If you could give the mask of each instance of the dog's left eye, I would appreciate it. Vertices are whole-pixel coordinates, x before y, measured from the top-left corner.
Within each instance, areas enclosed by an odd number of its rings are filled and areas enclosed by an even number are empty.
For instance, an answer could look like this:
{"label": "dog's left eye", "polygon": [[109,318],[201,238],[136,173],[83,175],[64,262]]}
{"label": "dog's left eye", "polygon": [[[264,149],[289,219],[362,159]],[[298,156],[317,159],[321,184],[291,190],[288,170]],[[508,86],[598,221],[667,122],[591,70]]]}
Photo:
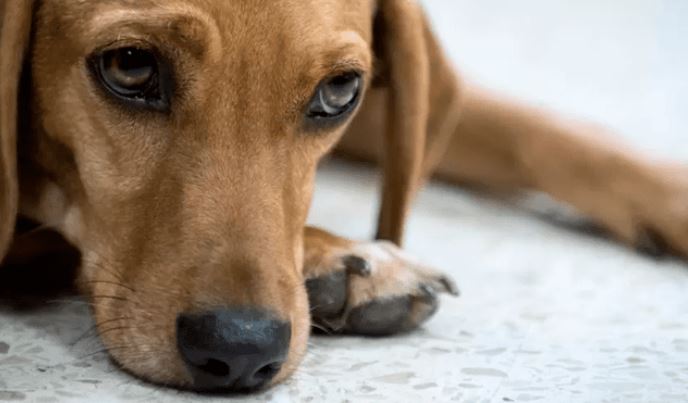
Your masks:
{"label": "dog's left eye", "polygon": [[156,109],[166,109],[168,105],[160,75],[160,63],[153,51],[132,47],[125,47],[116,49],[107,50],[93,57],[91,65],[102,85],[111,93],[122,100],[133,102],[139,105],[152,107]]}
{"label": "dog's left eye", "polygon": [[362,79],[359,73],[354,72],[350,72],[326,79],[318,87],[314,96],[309,105],[307,115],[309,119],[319,121],[326,120],[334,123],[344,117],[353,110],[357,103],[360,94]]}

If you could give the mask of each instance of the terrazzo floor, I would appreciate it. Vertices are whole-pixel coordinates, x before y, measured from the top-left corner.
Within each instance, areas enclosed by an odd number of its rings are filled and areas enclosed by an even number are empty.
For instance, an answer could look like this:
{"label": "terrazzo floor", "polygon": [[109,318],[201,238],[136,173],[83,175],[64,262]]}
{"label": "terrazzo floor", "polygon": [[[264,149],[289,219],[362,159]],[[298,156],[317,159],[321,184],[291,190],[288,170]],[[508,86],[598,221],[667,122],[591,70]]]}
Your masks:
{"label": "terrazzo floor", "polygon": [[[439,314],[421,330],[409,335],[387,339],[314,337],[302,368],[293,379],[261,395],[246,397],[246,401],[305,402],[418,402],[441,401],[488,402],[688,402],[688,264],[673,259],[651,260],[600,237],[569,229],[569,213],[538,197],[519,207],[435,183],[421,195],[408,230],[408,249],[419,257],[453,274],[463,292],[461,299],[444,298]],[[688,162],[688,29],[683,22],[688,16],[688,2],[681,0],[648,0],[553,2],[545,0],[502,1],[430,0],[425,2],[449,53],[468,76],[529,101],[600,121],[620,130],[637,148]],[[90,337],[78,339],[93,325],[84,302],[72,298],[22,312],[0,303],[0,401],[47,402],[186,402],[224,399],[169,390],[144,384],[114,368],[100,351],[98,341]],[[365,238],[372,232],[377,180],[374,170],[332,162],[322,168],[310,222],[351,237]]]}

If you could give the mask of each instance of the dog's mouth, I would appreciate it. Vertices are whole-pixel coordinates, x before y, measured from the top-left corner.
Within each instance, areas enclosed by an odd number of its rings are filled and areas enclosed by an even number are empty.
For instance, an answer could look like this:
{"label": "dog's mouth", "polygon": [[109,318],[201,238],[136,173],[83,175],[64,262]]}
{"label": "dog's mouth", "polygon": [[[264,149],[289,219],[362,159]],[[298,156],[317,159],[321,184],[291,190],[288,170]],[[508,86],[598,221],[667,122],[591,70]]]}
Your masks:
{"label": "dog's mouth", "polygon": [[[289,323],[275,319],[270,315],[254,309],[219,309],[198,314],[180,315],[176,322],[176,343],[155,347],[148,341],[153,335],[133,332],[134,327],[119,326],[115,327],[105,327],[99,331],[115,364],[129,374],[151,383],[186,391],[215,394],[250,393],[261,390],[284,378],[290,367],[288,363],[291,337],[291,327]],[[123,342],[130,337],[132,342]]]}
{"label": "dog's mouth", "polygon": [[[151,314],[122,306],[119,310],[115,301],[125,301],[123,297],[104,304],[95,302],[95,309],[98,333],[106,347],[107,352],[119,367],[131,374],[146,381],[179,389],[207,393],[248,393],[263,389],[283,379],[293,370],[295,358],[292,349],[292,324],[278,318],[267,310],[243,307],[225,307],[199,312],[179,314],[173,324],[152,322]],[[124,313],[115,313],[115,309],[121,312],[128,310],[140,319]]]}
{"label": "dog's mouth", "polygon": [[[221,298],[207,298],[211,303],[189,303],[199,299],[197,295],[188,293],[183,284],[177,289],[171,289],[162,284],[147,286],[133,282],[123,282],[121,277],[114,278],[112,269],[104,270],[101,266],[97,271],[104,275],[103,279],[81,281],[88,289],[86,293],[91,299],[98,333],[109,355],[122,370],[148,382],[187,391],[206,393],[248,393],[262,390],[287,378],[294,370],[304,352],[309,331],[306,300],[302,309],[291,310],[287,316],[264,306],[232,303],[220,304]],[[206,290],[209,294],[218,290]],[[306,318],[300,321],[292,318]]]}

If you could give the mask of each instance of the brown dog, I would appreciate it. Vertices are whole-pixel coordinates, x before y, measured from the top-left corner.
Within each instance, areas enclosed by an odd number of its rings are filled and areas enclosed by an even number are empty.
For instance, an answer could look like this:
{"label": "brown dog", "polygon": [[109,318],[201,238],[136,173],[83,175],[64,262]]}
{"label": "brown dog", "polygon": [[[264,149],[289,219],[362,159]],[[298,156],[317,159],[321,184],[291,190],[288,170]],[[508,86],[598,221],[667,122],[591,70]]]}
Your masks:
{"label": "brown dog", "polygon": [[251,390],[283,380],[294,371],[305,350],[311,321],[334,332],[382,335],[413,329],[435,313],[438,291],[457,293],[451,280],[416,263],[390,242],[353,242],[305,226],[318,161],[337,144],[341,154],[382,162],[384,181],[377,238],[400,244],[404,221],[416,189],[430,175],[494,189],[530,189],[543,191],[589,215],[626,244],[637,245],[660,239],[675,252],[688,255],[688,176],[685,169],[655,162],[600,140],[600,127],[552,118],[543,112],[516,105],[462,83],[442,53],[417,3],[411,0],[226,1],[200,0],[107,0],[90,2],[69,0],[1,0],[0,11],[0,255],[13,260],[34,238],[15,234],[16,217],[26,217],[61,234],[83,254],[78,285],[92,301],[99,332],[112,357],[125,369],[150,381],[202,390]]}

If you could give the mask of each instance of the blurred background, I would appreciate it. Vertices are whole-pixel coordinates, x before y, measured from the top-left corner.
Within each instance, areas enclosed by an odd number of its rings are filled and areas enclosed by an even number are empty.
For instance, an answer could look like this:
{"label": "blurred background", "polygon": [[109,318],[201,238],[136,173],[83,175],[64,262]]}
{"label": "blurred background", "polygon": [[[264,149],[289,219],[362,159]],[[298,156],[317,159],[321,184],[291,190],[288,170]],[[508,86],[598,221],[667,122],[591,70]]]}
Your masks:
{"label": "blurred background", "polygon": [[531,0],[514,1],[496,0],[422,0],[445,47],[460,70],[472,79],[515,96],[575,115],[589,117],[620,130],[623,135],[642,148],[688,161],[688,20],[688,0],[588,0],[566,1]]}

